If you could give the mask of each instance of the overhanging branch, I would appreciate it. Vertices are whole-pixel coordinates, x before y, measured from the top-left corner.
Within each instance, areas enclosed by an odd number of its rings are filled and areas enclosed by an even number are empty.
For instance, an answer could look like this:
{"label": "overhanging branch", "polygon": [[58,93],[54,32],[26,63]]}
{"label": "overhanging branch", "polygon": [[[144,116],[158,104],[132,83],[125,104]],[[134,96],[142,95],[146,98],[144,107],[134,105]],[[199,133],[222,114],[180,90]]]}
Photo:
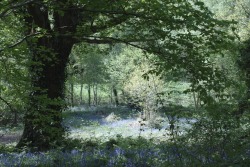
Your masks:
{"label": "overhanging branch", "polygon": [[[130,12],[123,10],[124,11],[110,10],[99,10],[89,9],[83,8],[82,10],[87,12],[94,13],[108,14],[119,15],[134,17],[150,20],[152,20],[163,21],[162,19],[155,17],[150,17],[145,15],[145,13],[140,13]],[[79,7],[78,9],[80,9]],[[135,8],[134,10],[136,10]]]}
{"label": "overhanging branch", "polygon": [[29,4],[35,1],[36,0],[27,0],[27,1],[15,4],[16,5],[11,5],[11,4],[10,2],[9,7],[4,10],[0,13],[0,19],[6,16],[9,11],[15,9]]}
{"label": "overhanging branch", "polygon": [[8,46],[5,48],[0,49],[0,52],[4,51],[6,49],[14,48],[15,47],[23,42],[30,37],[36,36],[37,35],[42,33],[38,32],[36,33],[30,34],[24,37],[17,42],[9,46]]}
{"label": "overhanging branch", "polygon": [[119,16],[121,17],[115,17],[112,19],[111,19],[107,22],[106,23],[106,24],[101,26],[97,26],[91,25],[91,27],[90,28],[93,33],[94,33],[105,30],[106,29],[114,27],[123,23],[131,17]]}
{"label": "overhanging branch", "polygon": [[[85,37],[81,38],[81,41],[84,42],[95,44],[107,44],[122,43],[127,45],[132,46],[139,49],[149,52],[151,52],[153,51],[145,47],[138,45],[138,43],[142,43],[156,41],[155,39],[134,39],[128,40],[122,39],[111,37],[103,37],[87,36],[89,37]],[[154,51],[154,53],[159,54],[161,54],[162,53],[158,51]]]}
{"label": "overhanging branch", "polygon": [[10,103],[0,96],[0,100],[6,104],[9,108],[11,111],[12,113],[13,111],[13,113],[17,111],[14,109]]}

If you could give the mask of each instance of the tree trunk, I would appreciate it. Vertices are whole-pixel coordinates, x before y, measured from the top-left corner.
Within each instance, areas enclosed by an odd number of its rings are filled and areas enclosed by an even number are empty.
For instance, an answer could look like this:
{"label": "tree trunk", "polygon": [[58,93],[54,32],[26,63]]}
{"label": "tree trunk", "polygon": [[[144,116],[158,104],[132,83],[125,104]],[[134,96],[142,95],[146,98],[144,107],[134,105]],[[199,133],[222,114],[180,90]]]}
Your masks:
{"label": "tree trunk", "polygon": [[198,92],[196,96],[196,92],[193,92],[193,96],[195,107],[196,112],[200,107],[201,106],[200,101],[199,94]]}
{"label": "tree trunk", "polygon": [[91,86],[92,85],[88,84],[88,105],[91,106]]}
{"label": "tree trunk", "polygon": [[71,106],[74,106],[74,83],[72,83],[74,82],[70,83],[71,91]]}
{"label": "tree trunk", "polygon": [[[64,106],[64,92],[66,76],[66,68],[70,53],[73,45],[76,41],[72,35],[76,32],[76,28],[80,20],[79,13],[80,12],[68,7],[73,5],[69,1],[63,0],[58,3],[57,9],[63,10],[63,14],[58,10],[51,12],[53,19],[51,22],[51,16],[49,16],[49,8],[40,1],[37,3],[29,3],[20,11],[23,16],[21,21],[24,21],[26,33],[25,35],[31,35],[32,37],[25,39],[30,50],[29,65],[29,71],[31,78],[32,89],[30,93],[26,111],[24,118],[24,129],[23,134],[17,146],[19,148],[27,147],[37,151],[41,151],[50,149],[62,144],[63,138],[65,134],[64,128],[62,124],[62,110]],[[32,35],[37,33],[41,35],[37,36]]]}
{"label": "tree trunk", "polygon": [[98,102],[98,84],[95,84],[95,95],[96,107],[99,103]]}
{"label": "tree trunk", "polygon": [[81,82],[80,87],[80,105],[84,104],[83,103],[83,84]]}
{"label": "tree trunk", "polygon": [[66,78],[66,67],[68,59],[71,49],[73,45],[70,41],[70,39],[66,39],[50,38],[42,37],[37,40],[36,45],[31,44],[30,48],[34,49],[33,50],[32,57],[32,62],[29,71],[32,77],[31,82],[33,89],[29,96],[29,102],[28,106],[27,111],[24,118],[24,131],[20,141],[16,147],[22,147],[26,146],[32,148],[36,150],[48,150],[54,146],[59,145],[63,138],[64,134],[64,129],[62,125],[62,111],[63,107],[62,102],[64,99],[64,85]]}
{"label": "tree trunk", "polygon": [[98,101],[97,96],[97,85],[98,84],[94,83],[93,88],[93,98],[94,102],[93,102],[95,106],[96,104],[96,107],[98,103],[97,99]]}
{"label": "tree trunk", "polygon": [[113,105],[113,88],[111,86],[110,93],[110,104]]}
{"label": "tree trunk", "polygon": [[113,86],[113,92],[115,99],[115,105],[118,106],[119,104],[118,96],[117,89],[116,90],[115,86]]}

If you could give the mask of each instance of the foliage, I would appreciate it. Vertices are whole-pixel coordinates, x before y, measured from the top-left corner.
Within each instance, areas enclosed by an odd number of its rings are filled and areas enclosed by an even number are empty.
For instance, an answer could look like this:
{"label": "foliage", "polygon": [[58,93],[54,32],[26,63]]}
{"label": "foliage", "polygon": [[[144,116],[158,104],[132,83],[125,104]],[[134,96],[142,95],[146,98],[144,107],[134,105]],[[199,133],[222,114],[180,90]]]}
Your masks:
{"label": "foliage", "polygon": [[83,73],[82,80],[83,83],[91,83],[89,84],[98,83],[104,83],[107,77],[106,71],[104,63],[106,48],[104,47],[94,45],[90,45],[90,46],[82,44],[74,47],[72,53],[71,52],[72,55],[71,60],[75,62],[74,67],[79,71],[78,74],[81,75],[80,71],[82,70]]}
{"label": "foliage", "polygon": [[18,19],[19,18],[11,17],[12,21],[4,18],[4,22],[0,22],[0,26],[2,27],[0,31],[0,91],[0,120],[1,124],[16,124],[18,120],[19,122],[21,117],[20,115],[24,113],[25,108],[25,104],[27,100],[28,93],[29,87],[29,79],[27,73],[27,68],[28,60],[26,56],[28,52],[25,45],[23,44],[17,46],[13,49],[9,48],[9,49],[2,50],[6,45],[10,45],[21,37],[21,33],[16,25],[22,26]]}
{"label": "foliage", "polygon": [[244,41],[248,39],[250,34],[249,33],[250,27],[249,12],[250,10],[249,5],[249,1],[247,0],[242,0],[236,1],[232,0],[222,1],[216,0],[213,0],[209,1],[203,1],[213,12],[216,18],[222,19],[233,20],[237,21],[237,25],[234,26],[237,28],[236,32],[239,37],[240,37],[242,41]]}
{"label": "foliage", "polygon": [[[0,165],[6,167],[13,165],[21,165],[30,166],[34,165],[39,166],[66,166],[70,165],[77,166],[128,166],[162,166],[192,166],[231,165],[236,165],[243,166],[249,163],[248,153],[244,154],[244,153],[239,156],[235,152],[240,150],[229,149],[231,145],[224,145],[229,150],[220,150],[220,147],[212,145],[212,147],[207,148],[208,145],[197,143],[191,146],[190,144],[179,146],[165,143],[155,144],[142,138],[133,139],[129,138],[119,138],[115,139],[112,139],[101,145],[91,144],[87,141],[79,146],[84,145],[84,152],[76,148],[70,151],[66,151],[62,152],[58,150],[54,150],[43,153],[24,153],[16,154],[18,153],[0,154]],[[92,147],[92,149],[86,149],[85,146]]]}
{"label": "foliage", "polygon": [[[243,166],[249,163],[249,154],[248,150],[250,145],[246,142],[249,141],[249,127],[241,121],[238,120],[234,117],[230,117],[229,115],[232,110],[230,106],[225,107],[220,107],[216,106],[219,108],[212,108],[221,114],[211,116],[207,116],[206,119],[201,119],[193,125],[194,126],[186,136],[181,140],[184,145],[190,145],[189,151],[195,153],[199,152],[197,158],[198,161],[201,161],[198,163],[213,164],[230,165],[234,164],[235,165]],[[212,113],[216,113],[214,110]]]}
{"label": "foliage", "polygon": [[[119,131],[122,133],[115,135],[110,133],[105,124],[95,125],[95,128],[100,127],[102,132],[111,137],[105,140],[97,134],[86,140],[83,136],[74,139],[70,138],[64,141],[61,147],[56,150],[51,150],[47,152],[37,152],[33,153],[29,152],[16,152],[13,147],[1,146],[0,162],[1,166],[21,165],[26,166],[58,166],[69,166],[67,165],[77,166],[153,166],[152,165],[161,167],[166,166],[209,166],[213,165],[218,166],[228,166],[232,165],[239,166],[243,166],[249,164],[249,115],[246,114],[239,120],[234,117],[231,117],[233,106],[225,104],[218,104],[206,109],[208,111],[199,115],[191,128],[188,128],[186,133],[181,133],[175,134],[167,133],[167,135],[161,134],[158,136],[156,132],[150,133],[147,138],[138,136],[139,131],[137,131],[137,136],[134,135],[130,137],[124,137],[129,129],[124,128],[129,124],[124,124]],[[65,117],[70,119],[75,123],[76,118],[82,116],[87,120],[91,120],[88,114],[92,111],[83,111],[75,112],[65,112]],[[73,128],[70,132],[79,134],[80,130],[83,126],[90,128],[92,124],[86,124],[79,127],[75,126],[78,130],[76,133]],[[124,109],[120,108],[120,112],[125,116]],[[175,124],[174,131],[177,131],[178,124]],[[177,109],[177,106],[171,107]],[[116,124],[116,127],[121,125]],[[175,120],[178,122],[178,118]]]}

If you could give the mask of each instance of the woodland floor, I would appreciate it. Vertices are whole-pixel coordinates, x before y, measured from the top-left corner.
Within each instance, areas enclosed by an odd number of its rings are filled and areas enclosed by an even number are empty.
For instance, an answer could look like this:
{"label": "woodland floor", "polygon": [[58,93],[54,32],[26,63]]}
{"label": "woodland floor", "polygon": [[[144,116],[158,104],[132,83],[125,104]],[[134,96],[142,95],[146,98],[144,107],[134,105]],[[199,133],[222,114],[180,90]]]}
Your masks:
{"label": "woodland floor", "polygon": [[[117,135],[125,137],[136,137],[141,136],[146,138],[154,136],[154,138],[159,140],[168,133],[169,125],[167,118],[163,118],[164,122],[162,123],[160,128],[153,127],[148,125],[146,126],[142,126],[139,121],[138,116],[138,112],[129,109],[125,107],[105,107],[91,108],[82,106],[78,107],[69,108],[67,111],[63,112],[64,121],[63,122],[68,128],[70,138],[87,139],[100,138],[104,141],[117,136]],[[0,143],[8,145],[15,145],[19,140],[21,136],[22,132],[22,125],[14,128],[8,127],[0,127]],[[194,122],[194,120],[189,120],[184,118],[180,118],[178,122],[180,127],[190,127],[189,122]]]}

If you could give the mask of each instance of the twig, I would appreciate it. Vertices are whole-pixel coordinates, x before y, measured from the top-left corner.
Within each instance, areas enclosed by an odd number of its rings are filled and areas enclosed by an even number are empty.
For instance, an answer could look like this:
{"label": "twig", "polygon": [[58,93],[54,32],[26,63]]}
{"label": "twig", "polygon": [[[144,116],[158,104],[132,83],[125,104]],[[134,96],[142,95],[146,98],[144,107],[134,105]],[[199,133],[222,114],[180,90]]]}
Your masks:
{"label": "twig", "polygon": [[248,18],[249,16],[250,18],[250,11],[247,11],[247,10],[243,5],[242,3],[241,6],[246,14]]}
{"label": "twig", "polygon": [[13,113],[17,111],[11,106],[11,104],[0,96],[0,100],[3,101],[10,109],[12,113],[13,111]]}
{"label": "twig", "polygon": [[144,51],[153,52],[156,54],[162,54],[161,52],[153,50],[151,50],[147,48],[140,46],[136,44],[133,43],[138,42],[142,42],[155,41],[155,39],[147,39],[143,40],[141,39],[135,40],[131,40],[127,41],[125,40],[112,37],[104,37],[90,36],[86,36],[88,37],[80,38],[84,41],[88,43],[103,44],[121,43],[123,43],[127,45],[132,46],[136,48],[144,50]]}
{"label": "twig", "polygon": [[[16,4],[17,5],[12,5],[4,10],[4,11],[0,13],[0,19],[3,17],[5,17],[7,12],[8,12],[13,9],[18,8],[33,2],[35,0],[28,0],[28,1]],[[12,2],[14,2],[13,0]]]}
{"label": "twig", "polygon": [[11,45],[6,47],[7,48],[1,48],[0,51],[1,52],[5,50],[6,49],[14,48],[15,47],[25,41],[27,38],[38,35],[38,34],[42,34],[39,32],[37,33],[30,34],[21,39],[17,42]]}

